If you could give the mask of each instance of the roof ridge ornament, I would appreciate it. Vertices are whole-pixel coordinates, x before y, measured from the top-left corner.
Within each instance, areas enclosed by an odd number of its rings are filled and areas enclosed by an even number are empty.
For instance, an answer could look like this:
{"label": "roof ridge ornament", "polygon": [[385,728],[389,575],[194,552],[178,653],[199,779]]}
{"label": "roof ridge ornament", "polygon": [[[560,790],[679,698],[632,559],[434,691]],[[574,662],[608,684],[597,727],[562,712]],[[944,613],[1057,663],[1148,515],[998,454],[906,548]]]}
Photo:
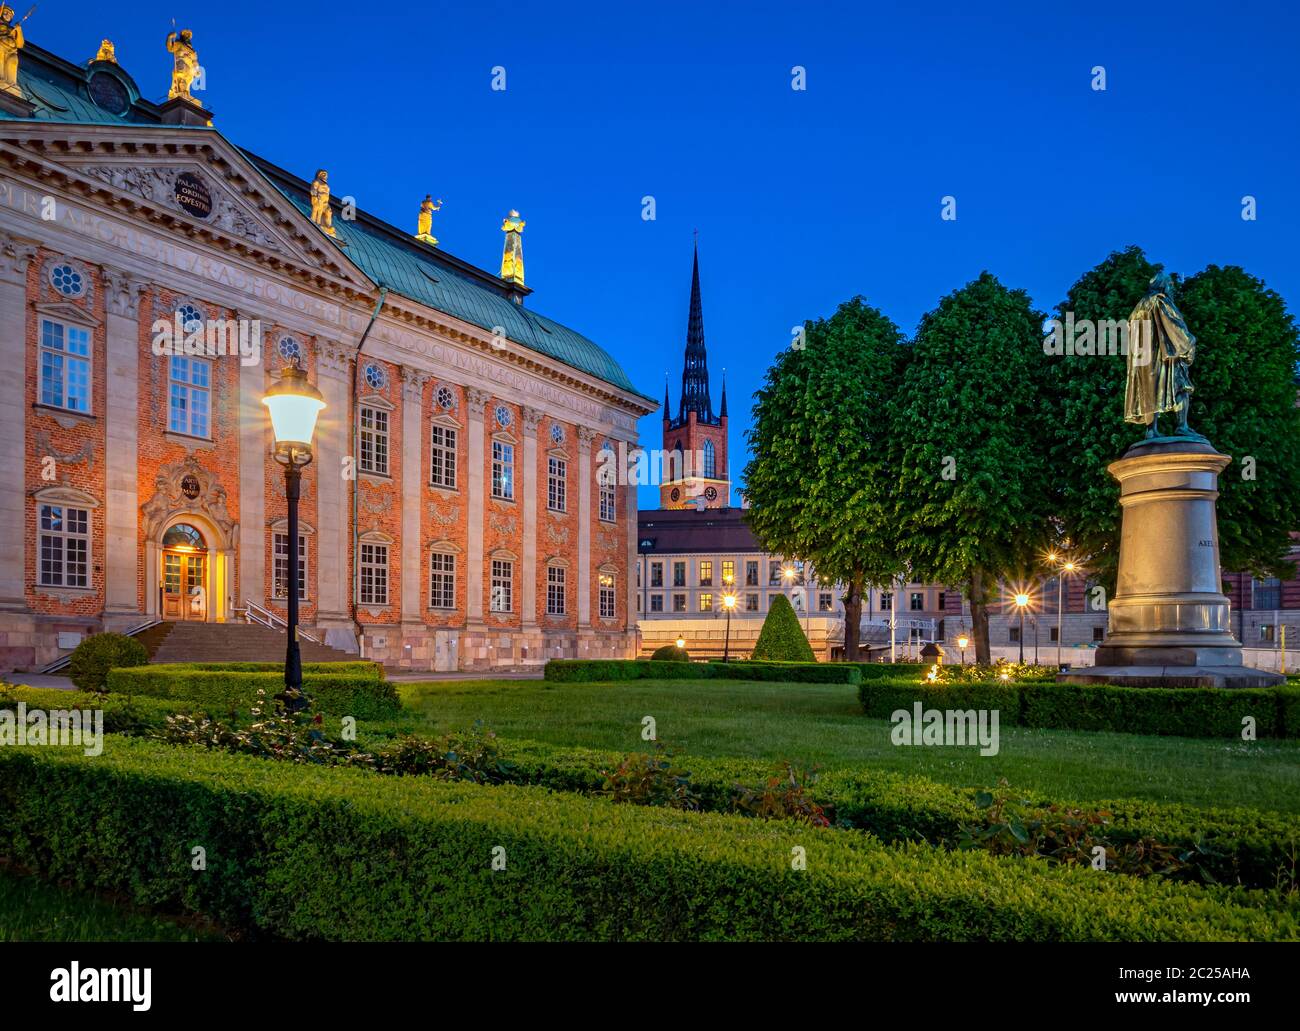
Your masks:
{"label": "roof ridge ornament", "polygon": [[24,118],[35,112],[35,106],[27,100],[18,82],[19,52],[25,45],[25,39],[21,25],[35,12],[35,4],[17,24],[13,22],[15,10],[7,4],[0,3],[0,109]]}
{"label": "roof ridge ornament", "polygon": [[511,209],[507,217],[503,219],[502,228],[505,238],[500,273],[500,278],[521,286],[525,285],[522,249],[522,233],[526,224],[517,210]]}
{"label": "roof ridge ornament", "polygon": [[425,198],[421,204],[417,222],[417,232],[414,238],[429,245],[437,246],[438,240],[431,235],[433,213],[441,209],[443,202],[441,198],[434,202],[430,193]]}

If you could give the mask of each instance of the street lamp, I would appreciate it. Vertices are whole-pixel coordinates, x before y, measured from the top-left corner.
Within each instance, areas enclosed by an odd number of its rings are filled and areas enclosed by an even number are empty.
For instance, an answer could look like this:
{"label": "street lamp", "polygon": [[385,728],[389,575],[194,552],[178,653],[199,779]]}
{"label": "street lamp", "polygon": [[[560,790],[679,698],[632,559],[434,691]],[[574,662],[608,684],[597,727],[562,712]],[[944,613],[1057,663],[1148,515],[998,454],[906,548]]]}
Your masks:
{"label": "street lamp", "polygon": [[685,648],[686,642],[683,636],[679,636],[676,641],[676,647],[680,650]]}
{"label": "street lamp", "polygon": [[1024,593],[1016,593],[1014,600],[1019,612],[1019,664],[1024,665],[1024,627],[1025,611],[1029,603],[1029,596]]}
{"label": "street lamp", "polygon": [[298,507],[302,469],[312,461],[311,444],[318,415],[325,406],[322,394],[307,381],[305,371],[294,363],[281,369],[280,380],[269,389],[262,400],[269,410],[275,442],[274,458],[285,467],[285,483],[288,508],[287,601],[287,640],[284,702],[288,711],[295,712],[307,707],[308,701],[302,690],[302,671],[298,640],[299,564],[298,541]]}
{"label": "street lamp", "polygon": [[[1073,573],[1079,568],[1073,561],[1065,561],[1061,564],[1058,576],[1058,647],[1057,665],[1059,670],[1062,664],[1063,618],[1063,585],[1065,575]],[[1052,553],[1051,559],[1055,561],[1055,553]]]}
{"label": "street lamp", "polygon": [[964,653],[970,642],[968,638],[964,633],[957,638],[957,643],[961,652],[961,664],[965,666]]}
{"label": "street lamp", "polygon": [[729,640],[731,616],[736,604],[736,593],[727,590],[722,596],[722,603],[727,615],[726,632],[723,662],[729,662]]}

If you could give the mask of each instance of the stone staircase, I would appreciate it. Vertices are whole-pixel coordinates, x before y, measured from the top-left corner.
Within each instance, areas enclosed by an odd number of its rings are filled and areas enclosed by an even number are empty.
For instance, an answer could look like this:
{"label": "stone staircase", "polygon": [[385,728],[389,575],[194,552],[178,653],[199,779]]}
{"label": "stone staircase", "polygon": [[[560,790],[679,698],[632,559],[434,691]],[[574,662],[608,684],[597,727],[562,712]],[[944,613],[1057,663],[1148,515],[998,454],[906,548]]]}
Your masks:
{"label": "stone staircase", "polygon": [[[142,633],[138,637],[150,652],[150,661],[154,663],[198,662],[284,662],[287,642],[286,633],[259,624],[233,623],[174,622],[160,624]],[[300,653],[303,662],[356,661],[357,656],[335,648],[300,638]]]}

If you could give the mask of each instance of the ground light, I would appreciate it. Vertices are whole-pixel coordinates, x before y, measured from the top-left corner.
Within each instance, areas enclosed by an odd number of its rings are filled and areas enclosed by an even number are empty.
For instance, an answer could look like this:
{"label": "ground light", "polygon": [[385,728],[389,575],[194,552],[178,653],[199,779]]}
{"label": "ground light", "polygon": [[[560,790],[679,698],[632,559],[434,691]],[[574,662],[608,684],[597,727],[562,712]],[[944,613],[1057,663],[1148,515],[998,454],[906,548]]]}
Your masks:
{"label": "ground light", "polygon": [[279,381],[268,390],[262,401],[269,410],[275,443],[274,458],[285,468],[285,484],[288,509],[288,543],[286,587],[287,601],[287,636],[284,703],[291,712],[307,708],[308,700],[302,690],[302,673],[298,634],[299,575],[298,518],[301,472],[312,460],[312,441],[319,412],[326,406],[323,397],[307,380],[305,371],[293,363],[282,368]]}

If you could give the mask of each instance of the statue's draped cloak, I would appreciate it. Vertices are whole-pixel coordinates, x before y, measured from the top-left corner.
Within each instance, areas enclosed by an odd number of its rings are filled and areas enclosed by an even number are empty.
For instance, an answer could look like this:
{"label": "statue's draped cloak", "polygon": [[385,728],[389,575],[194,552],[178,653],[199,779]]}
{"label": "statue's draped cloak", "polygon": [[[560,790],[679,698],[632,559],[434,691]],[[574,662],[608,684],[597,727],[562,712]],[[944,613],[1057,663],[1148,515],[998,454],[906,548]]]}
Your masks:
{"label": "statue's draped cloak", "polygon": [[1179,393],[1192,393],[1189,367],[1195,356],[1195,341],[1176,306],[1161,292],[1143,298],[1130,316],[1125,405],[1125,421],[1150,425],[1157,414],[1177,410]]}

